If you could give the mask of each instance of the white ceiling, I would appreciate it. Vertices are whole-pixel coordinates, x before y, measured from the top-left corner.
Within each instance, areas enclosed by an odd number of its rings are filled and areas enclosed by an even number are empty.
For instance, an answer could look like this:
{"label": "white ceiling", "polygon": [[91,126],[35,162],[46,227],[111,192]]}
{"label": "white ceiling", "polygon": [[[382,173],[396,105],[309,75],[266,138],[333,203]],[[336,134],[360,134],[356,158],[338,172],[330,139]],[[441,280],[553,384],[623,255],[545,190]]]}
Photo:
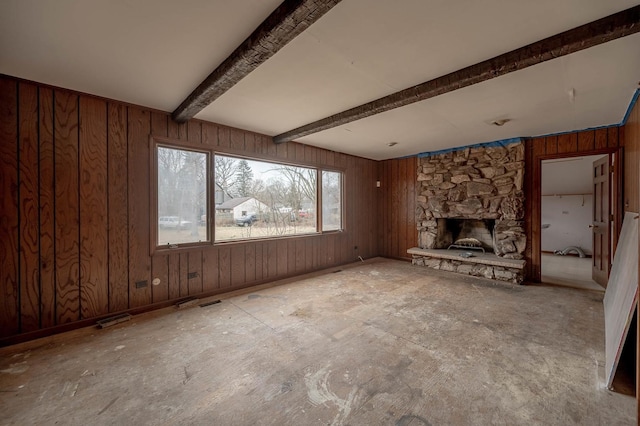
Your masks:
{"label": "white ceiling", "polygon": [[[274,135],[481,61],[638,4],[631,0],[470,0],[453,2],[444,0],[345,0],[197,116],[203,119]],[[277,7],[281,0],[192,0],[177,2],[173,0],[3,0],[0,4],[0,73],[7,74],[164,110],[171,111]],[[575,130],[620,122],[638,85],[640,62],[640,33],[432,99],[305,137],[300,142],[374,159],[392,158],[481,142]],[[511,118],[502,128],[486,124],[498,118]],[[391,140],[399,143],[391,149],[387,145]]]}
{"label": "white ceiling", "polygon": [[542,161],[541,185],[542,195],[562,195],[593,194],[593,162],[605,156],[596,154],[595,156],[584,156],[552,160],[546,160]]}

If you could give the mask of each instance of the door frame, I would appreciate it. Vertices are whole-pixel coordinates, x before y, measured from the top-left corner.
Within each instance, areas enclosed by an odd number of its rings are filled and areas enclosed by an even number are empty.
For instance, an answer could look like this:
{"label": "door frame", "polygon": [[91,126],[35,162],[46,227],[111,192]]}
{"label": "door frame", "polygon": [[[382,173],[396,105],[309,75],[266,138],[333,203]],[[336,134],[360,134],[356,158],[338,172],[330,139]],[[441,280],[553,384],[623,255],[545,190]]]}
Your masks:
{"label": "door frame", "polygon": [[613,166],[612,187],[610,194],[611,207],[613,216],[612,239],[610,256],[613,257],[621,228],[623,211],[623,190],[622,186],[623,178],[622,168],[624,163],[622,147],[587,150],[578,152],[537,155],[533,165],[533,192],[531,196],[531,224],[532,234],[530,239],[531,249],[531,256],[530,281],[540,283],[541,279],[542,253],[541,245],[542,195],[541,185],[542,171],[542,161],[547,160],[569,158],[596,155],[610,155],[615,154],[615,162]]}

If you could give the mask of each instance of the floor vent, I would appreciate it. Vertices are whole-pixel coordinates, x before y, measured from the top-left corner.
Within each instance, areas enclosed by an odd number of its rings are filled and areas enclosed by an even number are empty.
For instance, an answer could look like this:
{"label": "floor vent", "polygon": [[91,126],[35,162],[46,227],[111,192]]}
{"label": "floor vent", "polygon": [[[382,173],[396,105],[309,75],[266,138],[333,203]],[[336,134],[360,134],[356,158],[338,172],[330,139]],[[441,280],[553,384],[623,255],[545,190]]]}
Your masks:
{"label": "floor vent", "polygon": [[111,317],[101,320],[97,321],[97,325],[101,328],[105,328],[124,322],[128,321],[133,317],[129,314],[124,313],[126,314],[122,314]]}
{"label": "floor vent", "polygon": [[190,297],[185,299],[181,300],[175,304],[175,305],[177,309],[181,309],[192,306],[198,303],[199,301],[200,300],[194,297]]}

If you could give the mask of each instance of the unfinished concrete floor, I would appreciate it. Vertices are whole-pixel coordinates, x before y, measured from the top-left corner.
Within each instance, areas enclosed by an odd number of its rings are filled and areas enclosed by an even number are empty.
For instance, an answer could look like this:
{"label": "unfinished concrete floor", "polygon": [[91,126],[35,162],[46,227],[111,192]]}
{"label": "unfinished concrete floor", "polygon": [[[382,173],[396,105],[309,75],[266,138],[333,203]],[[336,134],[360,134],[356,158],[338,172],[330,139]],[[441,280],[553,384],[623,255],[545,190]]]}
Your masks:
{"label": "unfinished concrete floor", "polygon": [[635,423],[635,399],[603,389],[604,343],[602,293],[558,287],[516,286],[416,267],[404,262],[375,259],[334,272],[273,287],[224,297],[220,304],[183,310],[167,309],[135,317],[131,322],[103,330],[84,329],[0,350],[0,423],[7,424],[123,425],[127,424],[286,425],[522,425],[614,425]]}

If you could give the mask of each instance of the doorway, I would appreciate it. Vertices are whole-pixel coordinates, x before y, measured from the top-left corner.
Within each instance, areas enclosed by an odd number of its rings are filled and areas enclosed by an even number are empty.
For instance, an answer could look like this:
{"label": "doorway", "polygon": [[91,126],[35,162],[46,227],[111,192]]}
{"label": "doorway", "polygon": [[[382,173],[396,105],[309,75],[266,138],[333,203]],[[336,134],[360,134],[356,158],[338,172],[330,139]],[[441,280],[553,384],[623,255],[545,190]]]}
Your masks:
{"label": "doorway", "polygon": [[[602,211],[602,205],[611,205],[610,195],[613,191],[594,190],[594,165],[604,162],[609,163],[609,154],[600,154],[543,160],[541,166],[541,274],[542,282],[557,285],[604,292],[608,270],[608,263],[603,284],[602,270],[596,269],[596,277],[601,283],[594,281],[594,263],[603,257],[601,242],[595,237],[604,225],[594,228],[594,213]],[[609,263],[608,253],[604,253],[606,258]],[[603,195],[607,199],[601,202]]]}

